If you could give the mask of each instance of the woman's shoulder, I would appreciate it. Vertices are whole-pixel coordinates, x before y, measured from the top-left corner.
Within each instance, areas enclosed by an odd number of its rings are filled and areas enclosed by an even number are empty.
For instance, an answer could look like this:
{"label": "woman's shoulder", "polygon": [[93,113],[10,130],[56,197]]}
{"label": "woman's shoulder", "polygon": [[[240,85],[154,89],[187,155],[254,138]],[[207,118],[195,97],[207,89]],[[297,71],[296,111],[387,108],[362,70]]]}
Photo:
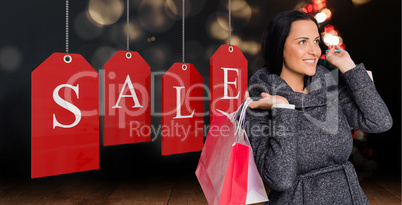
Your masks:
{"label": "woman's shoulder", "polygon": [[267,67],[263,67],[259,69],[251,76],[249,84],[253,84],[268,83],[271,81],[268,79],[273,77],[269,75],[275,75],[268,71]]}

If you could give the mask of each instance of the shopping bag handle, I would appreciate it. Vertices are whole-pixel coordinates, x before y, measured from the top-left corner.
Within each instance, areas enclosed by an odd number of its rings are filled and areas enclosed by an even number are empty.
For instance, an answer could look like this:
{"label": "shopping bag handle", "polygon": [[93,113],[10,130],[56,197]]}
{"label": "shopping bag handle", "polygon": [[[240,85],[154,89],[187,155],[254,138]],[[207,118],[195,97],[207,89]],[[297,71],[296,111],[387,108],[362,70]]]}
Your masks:
{"label": "shopping bag handle", "polygon": [[[244,101],[243,106],[240,106],[238,110],[236,112],[235,118],[233,119],[236,119],[238,115],[239,111],[240,110],[240,113],[239,120],[238,120],[235,134],[241,133],[240,132],[242,128],[243,130],[245,123],[245,119],[246,111],[248,106],[253,100],[251,98],[247,98],[245,102]],[[241,111],[240,109],[241,108]]]}

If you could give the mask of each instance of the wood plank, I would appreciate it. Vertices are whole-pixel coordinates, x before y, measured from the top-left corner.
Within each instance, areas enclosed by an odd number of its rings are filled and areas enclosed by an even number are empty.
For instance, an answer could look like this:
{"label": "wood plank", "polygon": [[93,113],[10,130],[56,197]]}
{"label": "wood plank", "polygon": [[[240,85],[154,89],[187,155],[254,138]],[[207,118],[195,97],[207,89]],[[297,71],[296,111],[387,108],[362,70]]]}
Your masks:
{"label": "wood plank", "polygon": [[171,196],[170,197],[168,205],[179,205],[183,204],[188,205],[208,205],[208,203],[204,195],[201,187],[196,177],[195,173],[191,173],[193,174],[187,174],[179,178],[174,185]]}
{"label": "wood plank", "polygon": [[[170,198],[169,201],[169,205],[179,205],[183,204],[188,205],[208,205],[208,203],[203,192],[201,187],[196,177],[195,173],[191,174],[187,174],[179,178],[175,184]],[[263,203],[257,203],[254,205],[263,205]]]}
{"label": "wood plank", "polygon": [[130,204],[143,205],[151,204],[159,205],[163,204],[163,205],[167,204],[176,178],[175,177],[153,176],[148,176],[141,179],[131,179],[122,181],[112,194],[107,198],[107,202],[111,204]]}
{"label": "wood plank", "polygon": [[399,199],[391,193],[382,187],[376,184],[369,180],[365,180],[361,182],[360,183],[360,184],[369,201],[371,205],[401,205],[401,200]]}
{"label": "wood plank", "polygon": [[375,177],[373,180],[373,182],[382,187],[389,192],[401,200],[401,180],[400,176],[381,176],[379,177]]}

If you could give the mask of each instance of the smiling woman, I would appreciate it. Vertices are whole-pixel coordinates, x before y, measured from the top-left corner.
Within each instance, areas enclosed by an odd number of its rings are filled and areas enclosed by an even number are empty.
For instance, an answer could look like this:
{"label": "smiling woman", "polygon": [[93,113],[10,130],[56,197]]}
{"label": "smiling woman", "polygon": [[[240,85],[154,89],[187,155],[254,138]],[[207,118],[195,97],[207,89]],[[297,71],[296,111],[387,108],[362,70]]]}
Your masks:
{"label": "smiling woman", "polygon": [[[311,76],[315,74],[316,70],[316,65],[321,53],[319,45],[320,41],[320,34],[318,33],[317,26],[313,21],[309,20],[300,20],[294,22],[291,27],[289,35],[286,40],[284,45],[283,56],[283,64],[282,71],[280,76],[288,83],[293,90],[300,92],[306,92],[305,88],[301,87],[298,87],[298,85],[303,85],[304,75]],[[299,81],[297,84],[293,83]]]}
{"label": "smiling woman", "polygon": [[365,205],[369,204],[366,196],[359,184],[355,169],[348,159],[352,151],[353,139],[351,134],[350,127],[373,133],[384,132],[391,128],[393,121],[386,105],[378,93],[363,64],[355,65],[347,51],[335,53],[340,47],[331,45],[326,60],[332,65],[340,69],[339,83],[335,81],[333,74],[327,68],[316,64],[322,52],[319,46],[322,42],[316,20],[307,14],[299,11],[286,11],[277,15],[266,28],[263,35],[262,50],[266,66],[257,71],[250,79],[249,92],[251,97],[256,98],[254,102],[250,103],[246,118],[246,129],[253,150],[256,163],[261,176],[270,188],[267,204],[302,204],[306,205],[325,204],[344,204]]}

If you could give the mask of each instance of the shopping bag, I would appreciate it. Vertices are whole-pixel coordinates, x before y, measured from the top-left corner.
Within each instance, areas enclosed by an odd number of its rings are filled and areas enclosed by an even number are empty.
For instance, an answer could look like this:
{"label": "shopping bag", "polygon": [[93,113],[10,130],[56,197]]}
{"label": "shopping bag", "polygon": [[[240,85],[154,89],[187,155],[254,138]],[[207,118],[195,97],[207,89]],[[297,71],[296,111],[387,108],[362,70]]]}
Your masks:
{"label": "shopping bag", "polygon": [[[242,204],[249,204],[268,201],[268,199],[263,182],[259,174],[253,157],[253,153],[248,139],[244,129],[244,122],[247,105],[253,100],[249,99],[235,113],[229,114],[224,113],[215,115],[211,123],[210,129],[203,149],[200,158],[196,171],[196,175],[201,186],[208,203],[212,205]],[[239,117],[238,121],[234,120]]]}

